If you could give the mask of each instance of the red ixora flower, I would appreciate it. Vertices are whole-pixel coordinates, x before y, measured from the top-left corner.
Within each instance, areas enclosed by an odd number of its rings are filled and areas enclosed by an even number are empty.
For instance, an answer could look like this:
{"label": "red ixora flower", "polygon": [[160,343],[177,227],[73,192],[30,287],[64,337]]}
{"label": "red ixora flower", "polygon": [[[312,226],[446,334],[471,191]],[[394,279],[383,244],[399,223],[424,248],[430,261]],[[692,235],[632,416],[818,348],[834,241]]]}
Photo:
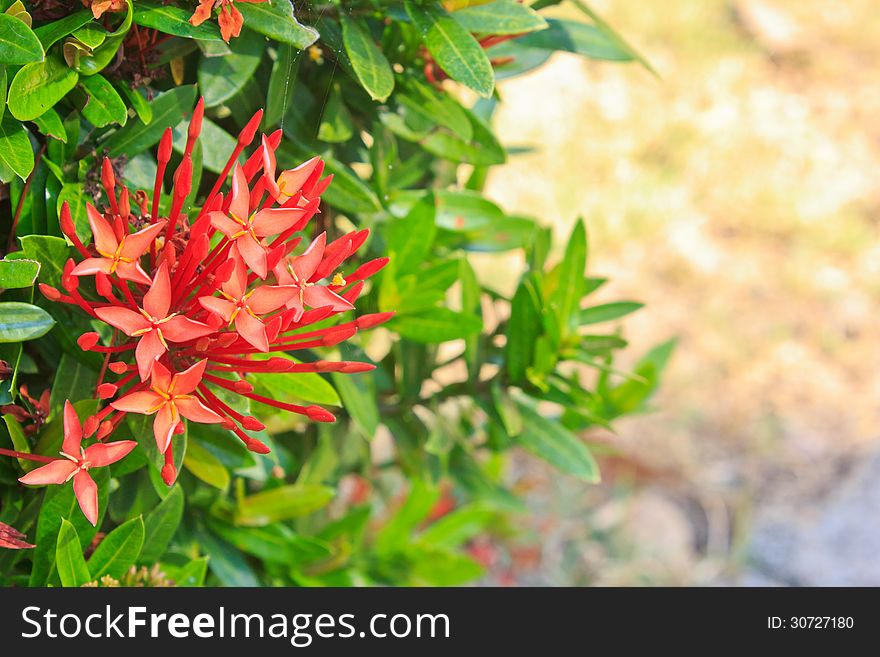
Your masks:
{"label": "red ixora flower", "polygon": [[[241,14],[234,4],[233,0],[199,0],[199,4],[189,21],[192,25],[197,26],[209,19],[215,8],[219,9],[218,18],[222,38],[227,42],[233,37],[238,37],[242,28],[243,18]],[[239,2],[263,2],[267,0],[234,0]]]}
{"label": "red ixora flower", "polygon": [[63,421],[64,429],[64,436],[60,458],[53,461],[30,472],[19,479],[21,483],[30,485],[63,484],[72,479],[76,498],[83,513],[92,525],[96,525],[98,517],[98,493],[97,486],[89,473],[90,468],[107,466],[118,461],[127,455],[138,444],[134,441],[127,440],[104,443],[99,442],[85,448],[81,447],[84,436],[83,427],[72,405],[67,401],[64,407]]}
{"label": "red ixora flower", "polygon": [[[371,363],[315,361],[315,353],[302,363],[276,353],[308,351],[336,345],[358,332],[389,320],[393,313],[375,313],[339,323],[337,316],[353,309],[367,279],[384,267],[388,258],[376,258],[345,272],[345,264],[367,240],[369,230],[352,231],[329,241],[325,232],[304,243],[309,220],[319,211],[320,197],[333,177],[323,177],[323,162],[316,157],[292,169],[276,172],[275,151],[281,142],[281,130],[265,136],[246,160],[241,155],[254,140],[263,112],[258,112],[238,136],[236,147],[201,206],[186,214],[182,211],[192,185],[192,155],[200,130],[204,106],[201,99],[194,110],[181,160],[174,174],[168,209],[160,215],[160,196],[172,152],[171,129],[165,131],[159,145],[153,197],[140,190],[134,195],[118,183],[108,160],[104,162],[102,180],[109,206],[101,210],[88,206],[94,244],[87,247],[77,233],[66,203],[60,209],[61,228],[83,260],[68,260],[61,275],[63,291],[41,284],[40,289],[48,299],[77,306],[95,320],[107,324],[109,340],[101,345],[98,332],[85,333],[77,340],[82,349],[103,354],[105,363],[95,393],[106,405],[85,422],[88,430],[104,441],[129,413],[154,415],[154,436],[166,460],[161,475],[170,486],[178,476],[173,461],[173,436],[184,431],[184,421],[221,424],[253,451],[266,454],[268,447],[247,432],[262,431],[264,424],[240,408],[236,397],[296,413],[314,421],[334,421],[334,416],[319,406],[302,406],[256,394],[248,376],[275,373],[291,375],[302,372],[359,372],[375,368]],[[231,173],[231,188],[226,196],[221,191]]]}

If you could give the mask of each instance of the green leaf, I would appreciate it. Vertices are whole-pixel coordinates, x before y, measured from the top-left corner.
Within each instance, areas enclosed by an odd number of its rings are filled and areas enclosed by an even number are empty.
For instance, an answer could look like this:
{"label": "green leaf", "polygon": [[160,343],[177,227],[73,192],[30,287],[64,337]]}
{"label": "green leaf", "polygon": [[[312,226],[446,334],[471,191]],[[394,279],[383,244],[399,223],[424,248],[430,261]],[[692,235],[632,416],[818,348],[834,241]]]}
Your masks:
{"label": "green leaf", "polygon": [[676,345],[675,339],[663,343],[652,349],[642,358],[638,361],[633,369],[634,376],[613,387],[607,394],[607,399],[604,406],[599,412],[605,417],[612,419],[620,415],[636,412],[642,409],[647,401],[656,390],[659,384],[661,376],[667,365]]}
{"label": "green leaf", "polygon": [[489,521],[495,514],[488,508],[479,504],[470,504],[454,510],[433,523],[419,534],[419,542],[428,545],[433,548],[452,549],[459,547],[485,530]]}
{"label": "green leaf", "polygon": [[317,404],[342,406],[339,396],[329,382],[318,374],[313,373],[299,373],[292,375],[273,373],[261,373],[249,375],[248,379],[254,386],[258,394],[275,399],[292,400],[300,400]]}
{"label": "green leaf", "polygon": [[520,283],[511,301],[511,312],[507,327],[507,343],[505,348],[507,369],[508,374],[512,382],[520,382],[525,379],[527,368],[533,363],[535,343],[541,330],[540,307],[540,299],[537,291],[532,281],[527,279]]}
{"label": "green leaf", "polygon": [[242,526],[263,526],[276,522],[308,515],[326,506],[334,498],[335,489],[320,485],[308,484],[306,485],[291,485],[283,486],[249,496],[240,500],[235,515],[235,524]]}
{"label": "green leaf", "polygon": [[35,119],[34,122],[41,134],[52,137],[66,143],[67,141],[67,133],[64,124],[56,110],[50,108],[43,114]]}
{"label": "green leaf", "polygon": [[49,56],[44,61],[24,65],[16,74],[9,87],[8,109],[11,114],[20,121],[30,121],[42,115],[64,97],[77,83],[79,76],[77,72],[67,67],[63,61],[56,56]]}
{"label": "green leaf", "polygon": [[374,41],[368,30],[343,12],[339,14],[344,45],[352,67],[358,80],[373,100],[384,102],[394,89],[394,74],[388,61]]}
{"label": "green leaf", "polygon": [[31,287],[36,280],[40,267],[39,263],[32,260],[21,259],[19,260],[4,260],[0,261],[0,289],[11,289]]}
{"label": "green leaf", "polygon": [[8,113],[4,113],[0,125],[0,182],[10,182],[16,175],[24,181],[34,168],[34,153],[26,129]]}
{"label": "green leaf", "polygon": [[528,451],[549,463],[561,471],[590,483],[598,483],[600,479],[598,464],[583,442],[562,425],[560,421],[548,418],[537,412],[529,401],[523,400],[517,402],[523,421],[523,430],[514,440]]}
{"label": "green leaf", "polygon": [[618,46],[646,68],[650,72],[659,78],[659,74],[645,57],[644,57],[616,31],[594,10],[582,0],[571,0],[574,5],[594,21],[597,27],[602,31],[610,38],[616,42]]}
{"label": "green leaf", "polygon": [[134,11],[133,22],[138,25],[155,29],[159,32],[176,36],[207,41],[217,41],[222,40],[218,27],[214,20],[207,21],[198,26],[194,26],[189,22],[192,12],[190,8],[184,8],[166,4],[159,4],[137,0],[134,4]]}
{"label": "green leaf", "polygon": [[40,41],[44,49],[48,50],[50,46],[62,38],[70,34],[86,24],[91,22],[93,18],[92,12],[88,10],[82,10],[80,11],[49,22],[34,29],[34,32]]}
{"label": "green leaf", "polygon": [[548,301],[558,319],[561,337],[564,338],[578,322],[578,311],[585,284],[585,274],[587,254],[587,241],[586,232],[583,221],[579,220],[575,225],[569,238],[564,256],[557,269],[556,284],[549,297]]}
{"label": "green leaf", "polygon": [[[10,414],[4,414],[3,419],[14,449],[17,451],[27,454],[31,454],[30,444],[19,422]],[[35,463],[23,458],[18,458],[19,465],[26,471],[33,469]]]}
{"label": "green leaf", "polygon": [[547,23],[542,16],[529,7],[514,0],[496,0],[496,1],[476,6],[472,6],[456,11],[452,14],[456,21],[469,31],[474,33],[498,35],[522,34],[547,28]]}
{"label": "green leaf", "polygon": [[4,66],[0,65],[0,119],[1,121],[5,113],[7,100],[8,82],[8,77],[6,69]]}
{"label": "green leaf", "polygon": [[393,552],[407,547],[411,541],[411,534],[422,521],[427,517],[440,495],[440,489],[427,483],[421,479],[413,479],[411,483],[410,491],[405,501],[393,516],[377,533],[375,539],[376,550],[380,552]]}
{"label": "green leaf", "polygon": [[44,57],[43,46],[33,31],[18,18],[2,13],[0,17],[0,65],[20,65],[42,61]]}
{"label": "green leaf", "polygon": [[514,45],[518,48],[530,48],[553,51],[567,51],[597,60],[618,61],[632,61],[634,56],[615,39],[596,26],[564,19],[547,19],[548,28],[543,30],[526,35],[517,39]]}
{"label": "green leaf", "polygon": [[56,547],[56,567],[63,587],[80,587],[92,580],[84,558],[81,544],[74,525],[62,517]]}
{"label": "green leaf", "polygon": [[494,73],[488,57],[478,41],[447,12],[439,5],[435,3],[420,5],[408,0],[405,4],[407,13],[420,34],[424,43],[439,66],[453,79],[472,89],[485,98],[491,97],[494,87]]}
{"label": "green leaf", "polygon": [[188,446],[184,460],[184,467],[200,480],[223,491],[229,486],[230,476],[226,468],[213,454],[196,442],[190,442]]}
{"label": "green leaf", "polygon": [[460,246],[470,251],[497,252],[522,247],[531,242],[535,229],[535,222],[528,218],[508,216],[496,205],[475,192],[467,190],[459,191],[443,190],[437,192],[437,226],[460,235],[462,239]]}
{"label": "green leaf", "polygon": [[179,570],[174,578],[175,584],[179,587],[199,587],[203,586],[209,559],[208,557],[201,557],[190,562]]}
{"label": "green leaf", "polygon": [[108,148],[111,157],[122,155],[134,156],[148,149],[159,142],[165,129],[177,125],[183,116],[191,114],[196,94],[196,88],[193,84],[174,88],[156,97],[151,104],[153,112],[152,121],[146,125],[140,120],[131,122],[111,135],[103,145]]}
{"label": "green leaf", "polygon": [[506,159],[506,152],[492,131],[484,122],[471,112],[462,108],[470,123],[472,136],[468,140],[458,135],[440,131],[433,132],[419,142],[423,148],[430,153],[449,160],[484,166],[504,163]]}
{"label": "green leaf", "polygon": [[398,333],[403,337],[421,343],[438,343],[467,337],[478,333],[482,330],[483,324],[481,318],[471,313],[459,313],[446,308],[432,308],[419,314],[396,317],[389,322],[387,326]]}
{"label": "green leaf", "polygon": [[299,536],[284,525],[275,524],[264,527],[252,527],[242,528],[215,521],[208,523],[212,531],[239,550],[271,563],[285,564],[289,567],[305,560],[315,560],[332,556],[332,548],[321,541]]}
{"label": "green leaf", "polygon": [[436,211],[434,194],[428,193],[416,202],[405,217],[400,219],[390,218],[385,234],[387,249],[397,275],[407,274],[415,271],[423,264],[431,251],[437,230],[435,220]]}
{"label": "green leaf", "polygon": [[410,79],[406,84],[406,88],[396,95],[397,102],[401,104],[404,115],[416,116],[432,125],[436,124],[447,128],[462,140],[469,142],[473,137],[470,114],[457,100],[447,93],[439,92],[429,85]]}
{"label": "green leaf", "polygon": [[344,408],[351,416],[356,426],[368,440],[373,438],[379,423],[379,411],[374,382],[372,375],[368,373],[362,374],[347,374],[333,373],[332,377],[335,385],[343,401]]}
{"label": "green leaf", "polygon": [[139,516],[120,525],[104,537],[88,561],[88,567],[93,580],[99,580],[106,575],[118,579],[122,577],[136,561],[143,545],[145,534],[145,527],[143,519]]}
{"label": "green leaf", "polygon": [[[137,561],[146,565],[151,565],[159,560],[166,550],[182,519],[184,508],[184,499],[183,488],[179,485],[175,485],[166,497],[153,510],[148,513],[144,522],[145,532],[145,539]],[[194,444],[190,443],[188,448],[192,449]]]}
{"label": "green leaf", "polygon": [[90,97],[82,111],[84,117],[96,127],[103,127],[112,123],[116,123],[124,126],[128,117],[127,108],[119,94],[113,86],[102,76],[98,74],[82,78],[80,83]]}
{"label": "green leaf", "polygon": [[288,0],[272,0],[272,2],[254,3],[240,3],[235,6],[243,16],[245,26],[279,42],[291,45],[302,51],[319,39],[319,34],[314,28],[300,24],[295,18],[292,5]]}
{"label": "green leaf", "polygon": [[40,262],[38,281],[55,287],[60,287],[60,280],[64,265],[69,256],[69,247],[64,239],[52,236],[42,235],[27,235],[19,238],[22,250],[7,256],[7,259],[25,259]]}
{"label": "green leaf", "polygon": [[325,142],[336,143],[346,142],[353,136],[352,118],[342,99],[339,84],[334,84],[324,107],[318,132],[318,139]]}
{"label": "green leaf", "polygon": [[580,310],[579,321],[580,326],[615,320],[632,313],[642,308],[645,304],[629,301],[623,301],[597,305]]}
{"label": "green leaf", "polygon": [[149,124],[152,120],[153,108],[144,96],[137,89],[132,89],[126,84],[118,84],[114,87],[123,94],[128,100],[130,105],[137,115],[140,120],[145,124]]}
{"label": "green leaf", "polygon": [[265,40],[250,33],[243,33],[229,44],[231,54],[221,57],[202,58],[198,66],[198,80],[200,89],[207,107],[212,107],[227,101],[240,91],[253,76],[260,62],[265,46]]}
{"label": "green leaf", "polygon": [[0,343],[10,343],[30,340],[38,338],[46,334],[56,324],[53,318],[43,309],[30,304],[19,302],[0,302]]}

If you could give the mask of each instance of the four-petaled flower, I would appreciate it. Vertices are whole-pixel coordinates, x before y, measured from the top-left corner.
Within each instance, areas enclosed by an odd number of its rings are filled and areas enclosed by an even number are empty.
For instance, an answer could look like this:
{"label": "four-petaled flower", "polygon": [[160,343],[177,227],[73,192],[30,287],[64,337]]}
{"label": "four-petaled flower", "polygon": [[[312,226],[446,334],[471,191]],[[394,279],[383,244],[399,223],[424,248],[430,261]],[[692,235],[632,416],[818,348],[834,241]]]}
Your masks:
{"label": "four-petaled flower", "polygon": [[139,308],[137,312],[123,306],[110,306],[95,308],[96,314],[103,320],[131,337],[139,338],[135,354],[141,380],[145,381],[149,376],[155,361],[169,349],[166,341],[180,343],[197,339],[213,333],[215,329],[203,323],[198,322],[176,313],[169,314],[171,299],[171,287],[167,264],[163,262],[158,268],[149,291],[143,296],[143,308]]}
{"label": "four-petaled flower", "polygon": [[210,297],[200,297],[199,302],[205,309],[218,316],[227,324],[234,323],[237,333],[254,347],[264,352],[269,351],[269,340],[265,324],[260,316],[276,311],[297,294],[297,289],[291,286],[275,286],[263,285],[247,292],[247,272],[243,263],[238,259],[228,281],[222,284],[220,292],[224,298]]}
{"label": "four-petaled flower", "polygon": [[233,248],[256,275],[265,280],[267,273],[267,249],[262,238],[280,233],[294,226],[296,221],[307,215],[303,208],[265,208],[250,214],[250,195],[246,177],[240,165],[236,164],[234,171],[232,185],[232,197],[228,212],[215,211],[210,213],[211,224],[223,233],[234,244]]}
{"label": "four-petaled flower", "polygon": [[[274,270],[276,277],[281,285],[294,288],[297,293],[286,302],[287,307],[294,310],[294,321],[300,321],[306,306],[312,308],[331,307],[334,312],[340,312],[352,309],[353,305],[327,287],[310,281],[323,260],[326,241],[326,233],[321,233],[301,255],[279,263]],[[336,278],[335,283],[331,280],[331,284],[345,285],[344,279]]]}
{"label": "four-petaled flower", "polygon": [[165,453],[170,444],[173,433],[182,417],[198,423],[221,423],[223,418],[205,406],[193,393],[201,381],[207,364],[207,360],[202,360],[182,372],[173,374],[160,363],[156,362],[152,369],[150,390],[132,392],[111,404],[117,410],[151,415],[156,414],[153,427],[155,437],[160,453]]}
{"label": "four-petaled flower", "polygon": [[134,233],[123,232],[119,236],[111,225],[91,204],[87,203],[87,214],[94,236],[96,250],[101,257],[93,257],[87,258],[73,268],[71,273],[76,276],[91,275],[99,273],[108,274],[116,274],[119,278],[150,286],[151,280],[141,267],[139,260],[148,250],[165,225],[166,221],[160,221]]}
{"label": "four-petaled flower", "polygon": [[[220,27],[222,38],[227,42],[233,37],[239,36],[243,23],[243,17],[234,4],[233,0],[199,0],[199,4],[189,21],[193,26],[198,26],[210,17],[214,8],[219,7],[218,23]],[[266,0],[235,0],[239,2],[262,2]]]}
{"label": "four-petaled flower", "polygon": [[130,440],[117,441],[108,443],[97,443],[85,448],[82,447],[83,429],[80,421],[71,403],[66,401],[63,414],[64,436],[61,453],[62,458],[34,470],[19,479],[22,483],[31,485],[62,484],[72,479],[75,495],[82,512],[92,525],[96,525],[98,517],[98,493],[97,486],[89,473],[90,468],[107,466],[121,459],[134,449],[137,443]]}

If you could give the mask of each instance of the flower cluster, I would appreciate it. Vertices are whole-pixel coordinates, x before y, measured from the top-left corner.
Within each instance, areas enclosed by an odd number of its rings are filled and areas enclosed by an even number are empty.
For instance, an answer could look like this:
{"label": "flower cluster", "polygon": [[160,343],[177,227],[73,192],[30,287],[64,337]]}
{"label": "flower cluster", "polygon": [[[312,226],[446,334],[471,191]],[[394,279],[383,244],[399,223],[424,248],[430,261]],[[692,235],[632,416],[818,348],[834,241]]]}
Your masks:
{"label": "flower cluster", "polygon": [[[302,415],[314,421],[329,422],[336,418],[322,407],[300,405],[259,395],[247,378],[250,373],[362,372],[375,366],[358,362],[300,362],[270,353],[334,346],[362,330],[387,321],[393,313],[377,313],[337,324],[334,316],[352,309],[367,280],[387,263],[386,257],[369,261],[347,272],[343,265],[365,242],[369,230],[352,231],[329,242],[325,232],[306,243],[304,233],[332,176],[323,177],[323,162],[316,157],[291,170],[276,171],[275,151],[281,141],[281,131],[263,136],[259,145],[246,161],[242,154],[254,139],[263,112],[258,112],[238,136],[236,148],[200,208],[184,213],[184,205],[192,190],[192,153],[200,132],[204,105],[200,100],[194,111],[170,195],[162,196],[163,183],[172,155],[171,129],[165,131],[158,149],[158,165],[152,197],[141,191],[134,194],[117,182],[111,164],[105,159],[101,177],[109,207],[102,210],[86,205],[93,240],[89,247],[80,239],[66,203],[60,210],[61,228],[82,258],[68,261],[63,269],[62,290],[41,284],[46,298],[76,306],[89,315],[107,339],[102,345],[98,331],[82,334],[77,341],[83,350],[104,354],[104,364],[95,394],[106,405],[83,422],[82,429],[71,406],[65,409],[66,437],[62,458],[24,476],[23,483],[60,483],[72,477],[83,512],[94,522],[95,515],[87,469],[125,456],[128,441],[105,442],[128,413],[152,415],[155,440],[166,461],[161,476],[169,486],[177,477],[173,459],[173,436],[184,431],[183,421],[222,424],[255,453],[268,453],[265,443],[247,433],[265,428],[259,420],[234,409],[236,396]],[[80,441],[95,434],[98,442],[82,451]],[[220,192],[231,173],[231,187],[226,194]]]}
{"label": "flower cluster", "polygon": [[[234,0],[198,0],[198,6],[190,19],[191,25],[198,26],[210,18],[215,9],[218,11],[218,21],[222,38],[228,43],[231,37],[238,37],[243,24],[243,17],[239,10],[235,7]],[[236,0],[240,2],[249,2],[260,3],[268,0]]]}

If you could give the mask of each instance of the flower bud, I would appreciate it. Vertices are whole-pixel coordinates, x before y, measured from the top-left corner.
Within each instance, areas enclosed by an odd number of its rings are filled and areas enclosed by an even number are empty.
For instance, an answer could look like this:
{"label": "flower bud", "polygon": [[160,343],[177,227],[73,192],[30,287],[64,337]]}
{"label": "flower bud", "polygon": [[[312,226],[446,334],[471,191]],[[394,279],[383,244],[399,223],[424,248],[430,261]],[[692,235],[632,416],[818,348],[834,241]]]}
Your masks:
{"label": "flower bud", "polygon": [[175,483],[177,476],[177,470],[173,463],[166,463],[162,468],[161,472],[161,476],[165,484],[170,487]]}
{"label": "flower bud", "polygon": [[77,345],[84,351],[90,351],[98,343],[100,335],[96,332],[86,332],[77,338]]}

